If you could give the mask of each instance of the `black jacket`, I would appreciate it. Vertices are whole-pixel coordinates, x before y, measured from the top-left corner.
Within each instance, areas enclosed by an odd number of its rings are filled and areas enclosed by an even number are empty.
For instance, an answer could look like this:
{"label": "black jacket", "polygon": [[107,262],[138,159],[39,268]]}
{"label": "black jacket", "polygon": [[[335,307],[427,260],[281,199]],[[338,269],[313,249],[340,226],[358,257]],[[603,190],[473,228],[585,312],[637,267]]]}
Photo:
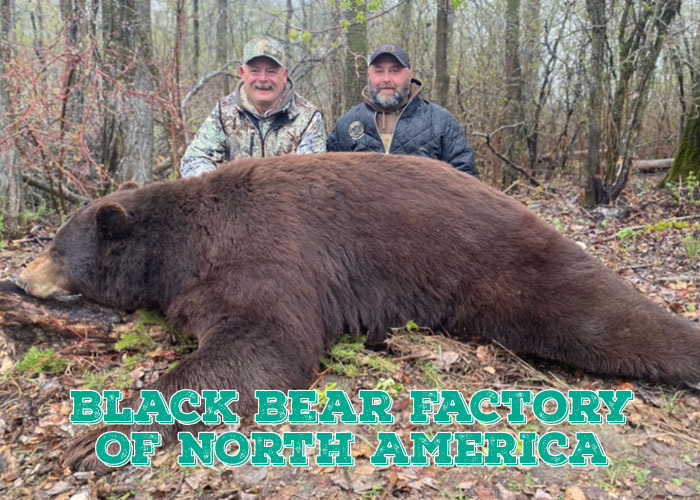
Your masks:
{"label": "black jacket", "polygon": [[[464,132],[450,112],[435,104],[416,96],[407,105],[399,117],[395,127],[389,153],[414,155],[438,159],[449,163],[459,170],[474,176],[479,176],[474,161],[474,153]],[[375,123],[376,112],[366,103],[360,103],[339,119],[329,136],[326,145],[328,151],[377,152],[386,152]]]}

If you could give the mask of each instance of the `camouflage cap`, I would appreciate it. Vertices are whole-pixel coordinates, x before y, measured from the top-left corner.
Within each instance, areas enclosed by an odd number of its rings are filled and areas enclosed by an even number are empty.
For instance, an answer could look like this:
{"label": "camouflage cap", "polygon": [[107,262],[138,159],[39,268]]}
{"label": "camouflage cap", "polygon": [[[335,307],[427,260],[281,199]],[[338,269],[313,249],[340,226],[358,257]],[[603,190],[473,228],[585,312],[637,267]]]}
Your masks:
{"label": "camouflage cap", "polygon": [[256,57],[266,57],[272,60],[281,66],[284,66],[284,50],[281,44],[272,38],[266,37],[258,37],[247,42],[244,48],[243,57],[243,63],[246,64]]}

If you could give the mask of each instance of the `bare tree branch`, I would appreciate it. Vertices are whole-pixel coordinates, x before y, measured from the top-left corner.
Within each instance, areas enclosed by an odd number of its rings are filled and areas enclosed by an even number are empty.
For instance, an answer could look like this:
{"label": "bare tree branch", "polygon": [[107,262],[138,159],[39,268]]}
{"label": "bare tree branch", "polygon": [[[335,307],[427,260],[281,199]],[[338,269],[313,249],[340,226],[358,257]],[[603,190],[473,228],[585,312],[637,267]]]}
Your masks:
{"label": "bare tree branch", "polygon": [[538,181],[524,169],[511,161],[494,149],[491,143],[491,138],[495,135],[504,130],[520,127],[525,123],[523,122],[518,122],[520,123],[504,125],[496,129],[496,130],[489,134],[478,132],[473,132],[469,134],[470,136],[483,138],[485,139],[485,143],[489,150],[501,160],[523,176],[532,184],[536,186],[541,186],[541,183]]}

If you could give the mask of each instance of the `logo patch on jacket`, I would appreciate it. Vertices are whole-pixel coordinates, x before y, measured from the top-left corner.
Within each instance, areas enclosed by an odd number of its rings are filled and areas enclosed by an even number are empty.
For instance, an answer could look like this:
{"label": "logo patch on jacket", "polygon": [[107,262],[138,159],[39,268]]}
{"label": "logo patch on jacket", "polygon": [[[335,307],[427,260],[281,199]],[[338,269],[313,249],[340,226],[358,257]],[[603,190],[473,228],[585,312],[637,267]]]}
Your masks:
{"label": "logo patch on jacket", "polygon": [[354,140],[360,139],[364,135],[365,131],[364,126],[362,122],[358,120],[351,122],[348,128],[348,133],[350,137]]}

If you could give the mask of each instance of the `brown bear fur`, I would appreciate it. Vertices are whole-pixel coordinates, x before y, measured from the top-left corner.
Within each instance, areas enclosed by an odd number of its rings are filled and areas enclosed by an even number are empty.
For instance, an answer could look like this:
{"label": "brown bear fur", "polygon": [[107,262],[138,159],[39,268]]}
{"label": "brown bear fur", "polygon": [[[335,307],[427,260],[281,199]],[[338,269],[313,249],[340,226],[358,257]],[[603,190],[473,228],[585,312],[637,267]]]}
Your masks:
{"label": "brown bear fur", "polygon": [[[199,339],[199,349],[153,385],[168,397],[178,389],[238,389],[241,394],[235,410],[242,415],[255,410],[254,389],[304,387],[325,344],[344,332],[367,332],[370,342],[382,342],[391,328],[411,321],[458,335],[476,333],[519,352],[562,361],[596,372],[679,383],[700,383],[700,333],[690,322],[664,311],[517,202],[438,161],[406,156],[339,153],[239,161],[202,177],[122,190],[79,209],[58,233],[50,249],[24,272],[19,282],[30,293],[42,296],[79,293],[100,303],[125,309],[155,308]],[[91,454],[94,432],[78,443],[67,462],[92,469],[97,465]],[[174,440],[179,426],[158,427],[166,442]]]}

